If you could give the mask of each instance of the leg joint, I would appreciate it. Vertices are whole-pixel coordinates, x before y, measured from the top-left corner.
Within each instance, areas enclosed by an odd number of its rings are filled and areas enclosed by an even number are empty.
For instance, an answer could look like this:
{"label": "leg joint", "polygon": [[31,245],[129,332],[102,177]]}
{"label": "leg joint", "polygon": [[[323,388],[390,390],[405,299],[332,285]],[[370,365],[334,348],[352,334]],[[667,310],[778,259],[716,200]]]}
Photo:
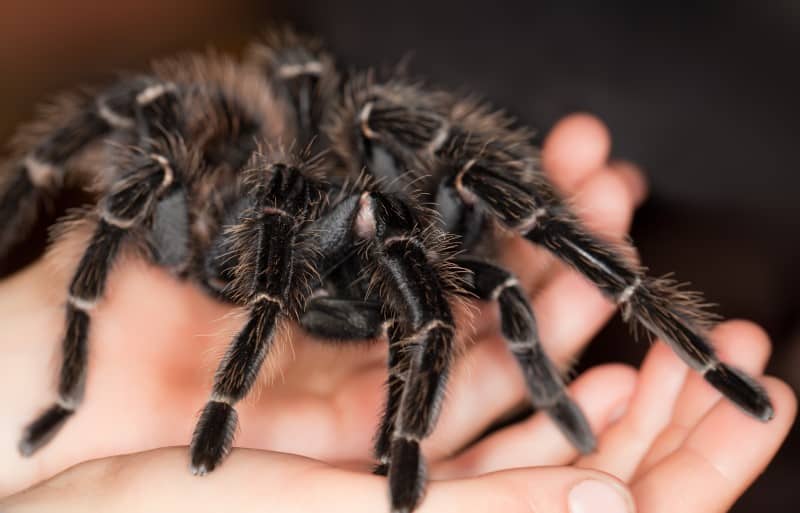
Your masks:
{"label": "leg joint", "polygon": [[546,209],[542,207],[536,209],[526,218],[522,219],[519,223],[515,228],[518,232],[525,234],[529,232],[536,227],[539,222],[541,218],[545,217],[548,213]]}
{"label": "leg joint", "polygon": [[490,293],[489,298],[492,301],[497,301],[501,293],[505,290],[512,287],[516,287],[520,284],[516,277],[510,276],[505,280],[501,283]]}
{"label": "leg joint", "polygon": [[283,301],[279,298],[266,293],[261,292],[254,295],[251,304],[255,305],[262,302],[268,302],[276,304],[281,308],[283,308]]}
{"label": "leg joint", "polygon": [[617,296],[616,300],[617,304],[621,305],[629,302],[636,291],[642,284],[642,280],[641,277],[637,276],[632,283],[624,288],[621,293]]}
{"label": "leg joint", "polygon": [[90,299],[78,297],[71,294],[67,298],[67,302],[74,308],[81,311],[85,312],[89,312],[95,308],[97,301],[96,299]]}
{"label": "leg joint", "polygon": [[281,79],[291,79],[301,75],[319,76],[324,72],[324,67],[322,63],[318,61],[308,61],[310,62],[291,64],[285,64],[279,67],[277,73]]}
{"label": "leg joint", "polygon": [[369,125],[369,118],[371,113],[374,106],[374,102],[367,102],[362,109],[359,114],[359,120],[361,131],[364,136],[369,139],[380,139],[380,134],[372,130]]}
{"label": "leg joint", "polygon": [[140,214],[130,218],[125,218],[117,216],[110,212],[106,205],[101,208],[101,217],[102,221],[110,225],[123,230],[128,230],[135,226],[139,222]]}
{"label": "leg joint", "polygon": [[97,103],[97,114],[111,127],[119,129],[132,129],[135,125],[135,121],[128,117],[115,112],[107,103],[104,98],[98,98]]}
{"label": "leg joint", "polygon": [[147,105],[158,99],[160,97],[167,93],[177,91],[177,87],[172,83],[162,83],[158,84],[152,85],[143,90],[137,95],[136,100],[137,104],[141,106]]}

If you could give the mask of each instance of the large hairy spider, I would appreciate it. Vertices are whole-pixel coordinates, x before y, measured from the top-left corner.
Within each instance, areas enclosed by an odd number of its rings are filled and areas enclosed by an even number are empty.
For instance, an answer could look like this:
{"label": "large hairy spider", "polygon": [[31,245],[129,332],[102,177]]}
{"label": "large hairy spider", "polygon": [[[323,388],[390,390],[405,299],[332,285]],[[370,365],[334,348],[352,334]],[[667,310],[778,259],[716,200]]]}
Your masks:
{"label": "large hairy spider", "polygon": [[683,291],[670,280],[651,277],[626,257],[627,248],[612,245],[584,229],[540,171],[538,153],[527,130],[483,104],[393,76],[383,80],[370,73],[339,76],[330,57],[316,41],[276,30],[238,62],[223,56],[187,57],[157,64],[150,74],[127,77],[96,95],[84,93],[65,100],[19,137],[0,192],[0,254],[5,254],[33,227],[42,207],[66,183],[91,184],[98,201],[79,217],[95,227],[69,287],[57,401],[26,428],[18,448],[26,457],[48,442],[80,405],[84,390],[92,309],[103,297],[108,275],[123,246],[136,242],[153,262],[200,286],[223,301],[249,308],[249,317],[217,368],[210,397],[197,424],[190,448],[192,473],[203,475],[218,466],[230,450],[237,421],[236,404],[249,392],[272,346],[277,324],[292,319],[321,340],[389,339],[387,399],[375,445],[376,473],[388,474],[392,511],[413,511],[424,491],[425,472],[419,444],[434,428],[454,350],[455,325],[451,305],[462,295],[499,304],[502,333],[525,377],[533,405],[548,412],[569,440],[584,453],[594,448],[594,437],[581,411],[566,393],[563,379],[542,349],[532,308],[513,274],[494,262],[497,236],[514,231],[574,267],[619,306],[625,319],[667,342],[682,359],[743,410],[764,422],[774,415],[769,399],[753,379],[719,361],[706,337],[710,321],[696,294]]}

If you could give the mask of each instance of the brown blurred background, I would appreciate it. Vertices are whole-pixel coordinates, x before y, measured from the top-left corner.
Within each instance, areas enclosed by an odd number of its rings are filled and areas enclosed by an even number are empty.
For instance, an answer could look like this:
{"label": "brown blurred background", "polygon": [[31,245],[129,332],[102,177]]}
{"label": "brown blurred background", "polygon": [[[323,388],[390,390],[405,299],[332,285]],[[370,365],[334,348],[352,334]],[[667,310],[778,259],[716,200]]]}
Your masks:
{"label": "brown blurred background", "polygon": [[[0,6],[0,137],[7,141],[17,124],[31,117],[35,103],[62,89],[111,79],[118,70],[143,69],[152,58],[213,46],[235,52],[269,22],[286,21],[323,37],[345,68],[396,63],[411,52],[411,71],[443,85],[483,95],[545,133],[559,117],[578,109],[595,113],[607,122],[614,137],[614,156],[633,160],[646,169],[653,195],[637,216],[632,234],[646,262],[656,274],[672,271],[708,294],[725,317],[748,317],[766,326],[776,346],[770,370],[800,389],[800,181],[798,119],[800,112],[800,77],[796,71],[800,54],[800,3],[793,0],[741,0],[694,2],[612,2],[600,7],[589,0],[555,0],[506,3],[406,1],[399,5],[364,0],[333,2],[307,0],[283,1],[139,0],[57,2],[5,0]],[[734,508],[734,512],[795,511],[800,507],[800,431],[798,427],[769,470]],[[582,367],[613,359],[639,363],[647,344],[634,344],[617,319],[606,329],[581,362]],[[1,269],[6,274],[42,248],[44,229]]]}

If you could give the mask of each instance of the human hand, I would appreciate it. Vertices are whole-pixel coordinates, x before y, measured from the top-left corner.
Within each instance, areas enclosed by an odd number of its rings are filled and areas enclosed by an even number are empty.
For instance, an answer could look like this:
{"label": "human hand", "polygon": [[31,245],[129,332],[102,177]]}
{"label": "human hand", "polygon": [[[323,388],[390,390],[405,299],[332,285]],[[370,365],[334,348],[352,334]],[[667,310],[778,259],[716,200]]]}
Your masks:
{"label": "human hand", "polygon": [[[667,347],[658,342],[650,351],[637,380],[633,371],[617,365],[591,370],[570,386],[574,397],[587,407],[590,418],[598,419],[597,410],[607,410],[601,424],[609,423],[610,408],[598,406],[610,392],[635,389],[629,408],[600,435],[598,452],[577,458],[575,452],[543,413],[493,434],[457,456],[437,461],[430,468],[431,483],[418,512],[592,513],[658,512],[711,513],[726,511],[770,461],[791,427],[796,411],[796,400],[787,385],[773,378],[759,378],[773,400],[776,416],[767,424],[749,418],[688,369]],[[224,468],[200,480],[187,473],[185,449],[172,448],[114,457],[83,463],[49,481],[2,503],[5,512],[102,510],[116,513],[147,510],[201,513],[205,511],[252,511],[268,505],[272,513],[382,511],[388,506],[384,479],[364,472],[347,470],[303,457],[266,451],[234,450]],[[754,375],[762,372],[769,353],[769,339],[753,324],[737,321],[722,324],[713,334],[722,356]]]}

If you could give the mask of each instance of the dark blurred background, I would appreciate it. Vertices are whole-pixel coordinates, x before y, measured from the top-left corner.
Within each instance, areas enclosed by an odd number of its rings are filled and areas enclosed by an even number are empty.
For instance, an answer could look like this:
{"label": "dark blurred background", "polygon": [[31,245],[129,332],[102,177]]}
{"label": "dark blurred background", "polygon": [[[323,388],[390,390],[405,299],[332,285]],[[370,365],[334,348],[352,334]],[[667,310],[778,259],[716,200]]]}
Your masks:
{"label": "dark blurred background", "polygon": [[[393,4],[366,0],[343,2],[292,0],[275,1],[141,0],[51,2],[4,0],[0,7],[0,138],[7,140],[18,123],[32,117],[34,103],[63,88],[110,79],[115,71],[144,68],[152,58],[212,46],[236,52],[268,23],[286,21],[323,37],[345,67],[394,64],[410,54],[410,71],[445,86],[476,93],[502,106],[544,134],[560,117],[577,110],[592,112],[608,123],[614,139],[613,156],[634,161],[645,169],[653,192],[637,216],[632,233],[644,260],[656,274],[672,271],[705,292],[725,317],[749,317],[767,328],[776,346],[770,370],[800,389],[800,201],[799,132],[796,125],[800,109],[800,3],[795,0],[755,0],[610,2],[601,7],[591,0],[534,1],[514,3],[408,1]],[[797,427],[771,467],[735,507],[734,512],[796,511],[800,500],[800,431]],[[619,320],[613,321],[582,360],[581,367],[616,359],[638,364],[647,344],[633,344]],[[34,255],[44,244],[43,230],[18,255]],[[22,264],[3,262],[4,273]]]}

